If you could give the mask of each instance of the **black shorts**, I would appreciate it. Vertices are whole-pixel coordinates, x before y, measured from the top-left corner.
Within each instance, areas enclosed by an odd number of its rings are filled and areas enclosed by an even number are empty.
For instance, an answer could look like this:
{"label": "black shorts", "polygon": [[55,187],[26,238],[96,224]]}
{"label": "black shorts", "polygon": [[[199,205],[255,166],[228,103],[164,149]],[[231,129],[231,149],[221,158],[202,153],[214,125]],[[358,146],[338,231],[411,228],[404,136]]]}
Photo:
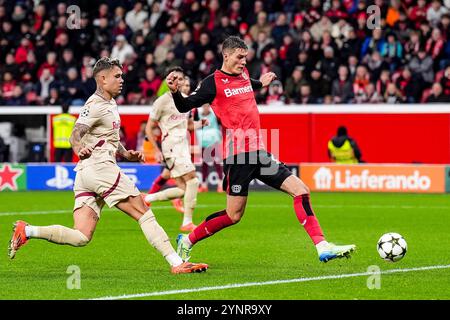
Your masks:
{"label": "black shorts", "polygon": [[286,166],[285,164],[277,160],[269,153],[263,150],[255,152],[243,153],[228,158],[224,160],[224,171],[223,188],[227,193],[228,195],[237,196],[247,196],[250,182],[254,179],[257,179],[269,186],[279,190],[282,184],[292,173]]}

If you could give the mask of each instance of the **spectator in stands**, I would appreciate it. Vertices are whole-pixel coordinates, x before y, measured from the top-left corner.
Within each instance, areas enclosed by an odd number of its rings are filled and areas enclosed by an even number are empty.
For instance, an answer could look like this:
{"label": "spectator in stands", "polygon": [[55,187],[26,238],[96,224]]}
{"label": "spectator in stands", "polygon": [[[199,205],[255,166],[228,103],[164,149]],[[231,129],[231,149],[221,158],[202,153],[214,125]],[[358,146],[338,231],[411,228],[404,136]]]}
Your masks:
{"label": "spectator in stands", "polygon": [[333,98],[333,103],[351,103],[354,97],[353,86],[351,81],[349,78],[349,74],[348,69],[346,65],[340,65],[338,71],[338,78],[333,81],[332,86],[332,90],[331,94]]}
{"label": "spectator in stands", "polygon": [[174,49],[174,46],[172,42],[172,35],[168,33],[163,36],[162,42],[157,45],[157,46],[154,53],[155,63],[159,65],[165,61],[167,57],[167,54]]}
{"label": "spectator in stands", "polygon": [[308,82],[304,79],[303,74],[302,68],[297,66],[292,72],[291,76],[286,80],[286,84],[284,92],[286,96],[288,104],[289,103],[295,102],[295,100],[300,94],[300,86],[305,83],[307,83]]}
{"label": "spectator in stands", "polygon": [[143,103],[148,104],[150,104],[153,99],[154,99],[162,81],[161,80],[156,74],[154,69],[149,67],[146,71],[145,75],[145,79],[144,79],[139,83],[139,87],[141,90],[142,98],[143,98],[145,102]]}
{"label": "spectator in stands", "polygon": [[[25,95],[27,103],[45,102],[39,96],[40,78],[44,69],[49,69],[58,85],[65,81],[66,73],[69,68],[76,68],[84,82],[90,78],[84,75],[86,66],[78,61],[77,57],[117,55],[123,63],[128,88],[124,88],[123,96],[140,91],[139,80],[145,78],[144,71],[151,67],[160,75],[167,66],[186,64],[193,79],[198,79],[213,68],[209,53],[201,68],[197,68],[209,49],[221,64],[220,41],[225,34],[239,34],[254,52],[249,50],[247,67],[252,77],[259,72],[259,68],[264,64],[265,52],[271,52],[273,66],[281,68],[279,78],[286,91],[290,91],[288,82],[296,65],[303,68],[303,75],[309,77],[315,67],[320,68],[322,77],[330,87],[339,77],[335,68],[341,64],[347,63],[349,80],[353,81],[357,67],[361,64],[365,65],[378,93],[384,96],[390,79],[380,80],[380,71],[388,67],[395,82],[404,66],[412,69],[412,83],[418,86],[414,102],[427,95],[421,91],[435,82],[440,82],[445,95],[447,86],[441,82],[443,71],[450,63],[450,17],[448,11],[450,4],[442,5],[442,1],[427,0],[387,1],[383,0],[365,1],[314,0],[310,1],[230,1],[224,5],[219,0],[203,1],[132,1],[132,7],[103,1],[100,5],[83,7],[79,30],[68,30],[67,4],[63,2],[41,1],[34,7],[32,1],[6,2],[0,6],[0,80],[7,71],[12,74],[16,84],[22,88],[22,93],[18,97]],[[371,3],[379,7],[381,29],[369,30],[367,8]],[[128,53],[118,49],[121,36],[129,43],[130,49]],[[318,100],[332,99],[331,89]],[[420,48],[425,48],[426,54],[424,60],[418,57]],[[332,52],[328,47],[333,49],[332,60],[324,56]],[[433,70],[427,67],[431,57],[433,64]],[[70,49],[74,58],[64,59],[71,54],[65,49]],[[147,61],[151,55],[155,55],[152,63]],[[136,53],[137,59],[129,56],[131,52]],[[315,96],[316,85],[312,84],[312,91]],[[141,21],[137,16],[147,17]],[[120,96],[117,102],[125,101]],[[195,63],[191,59],[195,55]]]}
{"label": "spectator in stands", "polygon": [[5,72],[3,75],[3,80],[1,85],[2,87],[2,93],[3,99],[6,104],[10,104],[9,103],[14,97],[15,88],[17,87],[16,80],[14,80],[12,74],[9,72]]}
{"label": "spectator in stands", "polygon": [[15,55],[15,62],[18,66],[19,65],[23,63],[26,62],[27,56],[29,51],[33,50],[33,46],[29,39],[27,38],[22,38],[20,42],[20,46],[17,49]]}
{"label": "spectator in stands", "polygon": [[387,86],[386,91],[384,97],[384,101],[389,104],[393,104],[402,103],[405,99],[400,90],[396,87],[395,83],[389,83]]}
{"label": "spectator in stands", "polygon": [[384,46],[385,42],[385,40],[382,35],[382,30],[380,29],[373,29],[372,34],[372,36],[365,39],[361,49],[361,53],[360,57],[363,58],[366,54],[370,54],[374,51],[378,51],[381,52]]}
{"label": "spectator in stands", "polygon": [[386,69],[385,69],[383,70],[382,70],[379,78],[376,83],[376,88],[377,92],[381,97],[385,97],[385,94],[387,90],[389,83],[391,83],[390,76],[390,71]]}
{"label": "spectator in stands", "polygon": [[69,49],[72,47],[69,37],[67,33],[63,32],[56,37],[55,42],[55,49],[57,56],[61,57],[63,54],[64,50]]}
{"label": "spectator in stands", "polygon": [[450,98],[450,66],[448,66],[445,70],[443,75],[441,79],[439,80],[444,94],[447,98]]}
{"label": "spectator in stands", "polygon": [[308,82],[310,86],[310,92],[313,99],[316,103],[322,103],[325,96],[326,95],[331,93],[331,86],[330,82],[325,79],[323,77],[321,69],[317,66],[316,66],[311,73],[310,79],[308,79]]}
{"label": "spectator in stands", "polygon": [[311,94],[311,88],[309,84],[305,83],[300,85],[300,94],[296,102],[300,104],[315,104],[318,102],[317,101]]}
{"label": "spectator in stands", "polygon": [[112,36],[111,32],[109,28],[109,23],[108,19],[104,18],[101,18],[99,22],[99,26],[94,28],[92,40],[92,52],[98,52],[105,48],[109,48],[111,40],[112,40]]}
{"label": "spectator in stands", "polygon": [[355,31],[354,28],[350,28],[347,34],[343,40],[342,46],[340,50],[340,56],[342,61],[347,61],[349,56],[352,54],[358,53],[360,51],[361,43],[360,39],[358,39]]}
{"label": "spectator in stands", "polygon": [[450,102],[450,101],[449,97],[444,94],[443,91],[442,87],[440,83],[437,82],[432,85],[431,93],[426,100],[427,103],[446,103]]}
{"label": "spectator in stands", "polygon": [[260,31],[257,36],[256,40],[253,45],[254,50],[255,50],[257,60],[258,59],[263,59],[263,54],[267,51],[272,47],[273,47],[273,43],[271,39],[267,36],[269,35],[263,31]]}
{"label": "spectator in stands", "polygon": [[299,48],[300,52],[306,52],[310,57],[315,55],[317,52],[319,48],[318,44],[314,41],[311,34],[309,30],[304,30],[302,33],[301,39],[299,43]]}
{"label": "spectator in stands", "polygon": [[440,0],[433,0],[430,7],[428,8],[426,18],[431,26],[433,28],[437,26],[440,20],[442,15],[448,13],[448,9],[446,7],[442,6],[442,4]]}
{"label": "spectator in stands", "polygon": [[67,79],[62,83],[61,87],[65,95],[65,100],[71,105],[78,106],[82,106],[84,103],[86,98],[84,94],[83,88],[80,81],[78,76],[78,72],[76,68],[70,68],[67,72]]}
{"label": "spectator in stands", "polygon": [[328,17],[326,16],[322,16],[320,20],[311,26],[313,27],[310,28],[310,32],[314,40],[314,41],[319,42],[321,41],[324,32],[329,32],[327,33],[331,34],[332,27],[332,23]]}
{"label": "spectator in stands", "polygon": [[335,58],[334,49],[330,46],[328,46],[323,49],[324,55],[324,57],[322,58],[320,63],[323,76],[324,80],[330,83],[335,79],[337,78],[338,62],[339,62],[337,58]]}
{"label": "spectator in stands", "polygon": [[375,86],[373,83],[369,83],[365,88],[365,99],[360,103],[367,103],[376,104],[382,102],[383,102],[383,97],[377,93]]}
{"label": "spectator in stands", "polygon": [[405,102],[410,103],[414,103],[419,101],[419,98],[422,92],[421,85],[420,87],[419,79],[414,79],[411,72],[409,68],[405,67],[396,81],[396,86],[401,92],[403,97],[405,98]]}
{"label": "spectator in stands", "polygon": [[192,39],[192,35],[190,31],[188,30],[182,32],[181,36],[181,40],[176,46],[173,51],[175,53],[175,57],[178,59],[184,59],[186,56],[186,52],[191,50],[194,51],[195,49],[195,45]]}
{"label": "spectator in stands", "polygon": [[69,48],[63,51],[62,58],[59,62],[58,65],[56,72],[56,77],[61,78],[62,78],[66,75],[68,70],[71,68],[77,68],[77,64],[74,57],[73,50]]}
{"label": "spectator in stands", "polygon": [[49,96],[45,99],[43,104],[46,105],[58,106],[62,104],[62,100],[60,99],[59,90],[55,87],[51,87],[49,91]]}
{"label": "spectator in stands", "polygon": [[190,50],[186,52],[186,55],[184,60],[183,60],[181,65],[184,71],[185,75],[192,79],[196,79],[195,77],[198,72],[198,68],[199,64],[193,50]]}
{"label": "spectator in stands", "polygon": [[266,35],[270,35],[272,31],[272,28],[270,24],[267,20],[267,13],[263,11],[262,11],[257,14],[257,22],[250,27],[249,32],[254,41],[255,40],[256,40],[261,32],[265,33]]}
{"label": "spectator in stands", "polygon": [[46,58],[46,62],[43,63],[39,68],[37,72],[37,76],[39,80],[41,76],[44,69],[48,69],[52,75],[55,75],[57,68],[57,56],[55,52],[50,51],[50,52],[47,53]]}
{"label": "spectator in stands", "polygon": [[363,62],[367,65],[369,71],[373,79],[378,79],[382,70],[384,69],[388,69],[390,65],[386,62],[378,51],[374,51],[371,55],[366,55],[366,56]]}
{"label": "spectator in stands", "polygon": [[112,36],[116,38],[120,35],[126,36],[124,37],[129,40],[131,39],[133,35],[133,31],[131,29],[123,19],[118,21],[112,31]]}
{"label": "spectator in stands", "polygon": [[274,44],[278,49],[282,44],[284,35],[288,33],[289,29],[289,27],[286,15],[287,14],[281,13],[277,16],[275,23],[274,27],[273,27],[271,32],[271,36],[274,40]]}
{"label": "spectator in stands", "polygon": [[408,67],[409,67],[413,74],[418,76],[427,88],[431,85],[434,80],[433,59],[427,54],[425,49],[420,49],[417,55],[413,57],[409,63]]}
{"label": "spectator in stands", "polygon": [[128,55],[135,55],[134,50],[132,46],[128,43],[124,35],[119,35],[116,37],[116,41],[111,53],[111,58],[114,59],[119,59],[119,63],[123,63]]}
{"label": "spectator in stands", "polygon": [[354,96],[357,101],[362,97],[365,95],[366,87],[369,84],[370,80],[370,76],[368,72],[366,67],[363,65],[361,65],[357,67],[355,77],[353,81],[353,90]]}
{"label": "spectator in stands", "polygon": [[286,104],[286,96],[284,95],[282,82],[278,80],[274,80],[269,86],[268,89],[268,93],[266,99],[265,104],[273,106],[278,106]]}
{"label": "spectator in stands", "polygon": [[39,82],[36,89],[40,100],[44,101],[49,97],[50,93],[51,86],[55,87],[56,85],[54,76],[51,74],[50,69],[44,69],[39,80]]}
{"label": "spectator in stands", "polygon": [[420,35],[421,34],[417,31],[414,30],[410,32],[408,41],[405,44],[404,48],[405,54],[405,58],[408,60],[413,59],[411,58],[418,54],[418,53],[421,48]]}
{"label": "spectator in stands", "polygon": [[11,74],[14,79],[17,79],[19,75],[19,66],[15,63],[15,59],[13,54],[11,53],[7,53],[5,59],[5,64],[1,66],[0,70],[0,74],[4,74],[7,72]]}
{"label": "spectator in stands", "polygon": [[353,81],[356,75],[356,73],[359,61],[358,60],[357,56],[352,54],[348,58],[348,62],[349,76],[352,81]]}
{"label": "spectator in stands", "polygon": [[142,29],[144,20],[148,19],[148,14],[146,10],[143,10],[143,5],[140,1],[136,1],[134,5],[133,10],[129,11],[126,15],[125,20],[127,24],[131,29],[134,33],[135,32]]}
{"label": "spectator in stands", "polygon": [[200,78],[204,78],[216,70],[216,64],[215,57],[213,51],[209,50],[208,50],[204,53],[204,57],[198,68],[200,76]]}
{"label": "spectator in stands", "polygon": [[409,11],[408,18],[414,23],[415,29],[419,28],[420,24],[425,21],[426,21],[427,17],[427,5],[426,0],[418,0],[416,5]]}
{"label": "spectator in stands", "polygon": [[95,92],[96,88],[96,83],[94,78],[93,77],[93,67],[89,66],[87,66],[84,70],[81,75],[81,81],[83,92],[84,98],[86,99],[91,96]]}
{"label": "spectator in stands", "polygon": [[444,47],[445,40],[442,35],[441,30],[437,28],[433,28],[431,35],[431,38],[428,39],[426,43],[426,50],[427,52],[435,61],[441,57]]}
{"label": "spectator in stands", "polygon": [[260,76],[268,72],[273,72],[278,76],[276,77],[281,78],[281,68],[276,64],[274,60],[273,55],[270,51],[266,51],[263,55],[263,60],[256,69],[254,74],[250,76],[258,80]]}
{"label": "spectator in stands", "polygon": [[395,33],[389,33],[387,36],[387,41],[383,43],[380,53],[384,58],[387,63],[389,64],[391,72],[395,71],[400,64],[403,57],[403,48],[401,44],[397,39]]}

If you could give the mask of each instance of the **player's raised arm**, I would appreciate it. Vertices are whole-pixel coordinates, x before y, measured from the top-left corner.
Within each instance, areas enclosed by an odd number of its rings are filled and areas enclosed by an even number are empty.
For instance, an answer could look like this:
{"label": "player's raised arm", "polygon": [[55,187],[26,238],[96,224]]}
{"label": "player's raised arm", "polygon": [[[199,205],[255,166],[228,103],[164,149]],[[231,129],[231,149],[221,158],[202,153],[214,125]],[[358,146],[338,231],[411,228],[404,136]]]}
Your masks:
{"label": "player's raised arm", "polygon": [[[277,78],[276,74],[272,72],[268,72],[268,73],[263,74],[260,78],[259,82],[261,83],[262,87],[264,87],[268,86],[271,82]],[[257,81],[255,80],[251,79],[254,81]],[[253,83],[252,81],[252,85],[253,87]]]}
{"label": "player's raised arm", "polygon": [[176,71],[172,71],[166,78],[167,83],[170,90],[176,107],[179,112],[188,112],[194,108],[198,108],[207,103],[211,103],[214,99],[216,94],[216,90],[214,80],[214,75],[207,76],[193,93],[187,97],[183,97],[179,89],[179,84],[181,81],[177,75]]}

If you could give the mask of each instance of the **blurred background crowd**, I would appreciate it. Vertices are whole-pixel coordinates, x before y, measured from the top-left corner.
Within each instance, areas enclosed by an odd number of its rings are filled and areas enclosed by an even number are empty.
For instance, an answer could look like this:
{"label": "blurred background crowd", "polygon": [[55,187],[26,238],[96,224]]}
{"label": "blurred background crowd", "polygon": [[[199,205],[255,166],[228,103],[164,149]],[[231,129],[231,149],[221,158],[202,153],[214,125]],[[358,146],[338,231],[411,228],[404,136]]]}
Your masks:
{"label": "blurred background crowd", "polygon": [[[21,0],[13,1],[0,0],[0,105],[81,105],[96,90],[91,68],[100,56],[118,58],[124,66],[125,86],[121,96],[116,99],[119,104],[147,105],[167,90],[162,78],[166,67],[181,65],[192,80],[192,87],[221,65],[221,42],[229,35],[240,35],[248,45],[247,67],[252,78],[259,78],[264,72],[273,71],[279,76],[270,86],[256,93],[258,103],[272,105],[298,104],[383,103],[419,103],[448,102],[450,98],[450,1],[428,0],[373,0],[271,0],[259,1],[180,0],[144,1],[122,0],[107,1],[85,0],[64,2],[58,1]],[[366,10],[372,5],[378,6],[379,19]],[[68,7],[73,4],[80,8],[80,15],[72,14]]]}

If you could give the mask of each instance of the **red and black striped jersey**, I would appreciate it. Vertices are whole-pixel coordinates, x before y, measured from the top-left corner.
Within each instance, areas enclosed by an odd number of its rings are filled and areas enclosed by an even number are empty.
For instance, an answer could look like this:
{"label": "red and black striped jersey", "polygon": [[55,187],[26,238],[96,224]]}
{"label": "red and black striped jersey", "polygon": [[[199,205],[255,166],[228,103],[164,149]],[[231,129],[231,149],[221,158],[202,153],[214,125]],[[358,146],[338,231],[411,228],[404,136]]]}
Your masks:
{"label": "red and black striped jersey", "polygon": [[210,104],[214,112],[222,125],[224,141],[224,158],[241,153],[265,149],[260,131],[260,123],[259,114],[253,90],[259,89],[263,86],[261,82],[250,78],[246,68],[241,74],[230,74],[220,70],[217,70],[203,80],[197,88],[190,96],[183,98],[179,92],[172,95],[177,109],[181,112],[186,112],[194,108],[198,108],[205,104]]}

